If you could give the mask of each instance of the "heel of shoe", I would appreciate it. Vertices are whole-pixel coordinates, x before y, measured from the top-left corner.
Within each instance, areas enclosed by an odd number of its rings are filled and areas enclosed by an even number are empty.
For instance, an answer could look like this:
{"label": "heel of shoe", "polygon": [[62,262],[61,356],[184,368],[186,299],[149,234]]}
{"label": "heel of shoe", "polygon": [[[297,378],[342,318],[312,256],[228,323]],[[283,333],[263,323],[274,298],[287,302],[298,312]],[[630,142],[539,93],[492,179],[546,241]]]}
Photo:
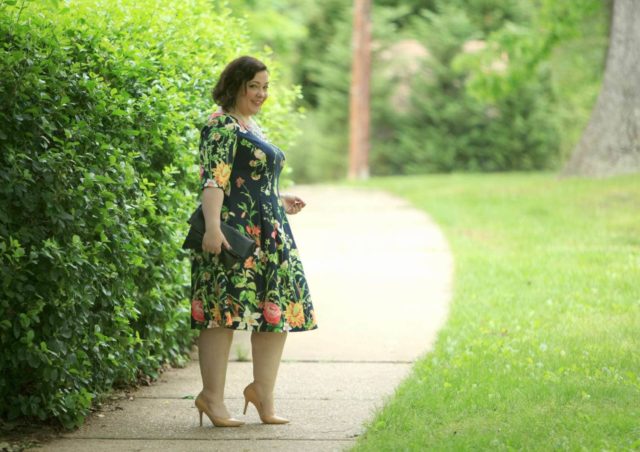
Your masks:
{"label": "heel of shoe", "polygon": [[264,412],[263,406],[257,393],[252,386],[247,386],[243,392],[245,399],[245,403],[244,414],[246,414],[247,407],[249,402],[253,403],[256,409],[261,420],[265,424],[285,424],[290,421],[275,415],[267,415]]}
{"label": "heel of shoe", "polygon": [[202,408],[198,402],[199,402],[199,399],[197,397],[194,402],[195,406],[198,411],[199,415],[199,424],[201,428],[203,424],[203,414],[204,408]]}
{"label": "heel of shoe", "polygon": [[196,398],[195,405],[199,412],[200,426],[202,426],[202,421],[203,413],[205,413],[215,427],[238,427],[245,424],[244,422],[233,418],[219,418],[215,416],[207,410],[206,405],[203,406],[203,402],[201,402],[199,398]]}

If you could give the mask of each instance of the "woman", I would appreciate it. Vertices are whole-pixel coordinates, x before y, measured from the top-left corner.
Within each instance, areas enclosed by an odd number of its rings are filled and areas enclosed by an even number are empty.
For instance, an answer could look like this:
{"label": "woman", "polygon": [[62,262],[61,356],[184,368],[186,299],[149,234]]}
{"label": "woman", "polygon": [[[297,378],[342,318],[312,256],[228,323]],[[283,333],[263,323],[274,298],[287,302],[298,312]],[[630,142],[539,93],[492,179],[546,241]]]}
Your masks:
{"label": "woman", "polygon": [[[199,357],[203,388],[195,401],[202,426],[202,412],[206,413],[215,426],[241,426],[243,422],[231,417],[224,403],[224,390],[228,358],[234,330],[251,331],[254,381],[244,389],[245,415],[249,401],[255,406],[263,423],[281,424],[289,421],[275,414],[273,392],[287,332],[307,331],[317,328],[315,316],[303,270],[286,215],[299,213],[306,203],[295,195],[279,194],[278,181],[284,162],[284,154],[279,148],[269,142],[253,119],[268,97],[269,75],[266,66],[255,58],[244,56],[231,62],[223,71],[213,91],[213,99],[221,108],[209,117],[201,132],[200,161],[201,197],[206,226],[201,252],[192,253],[192,305],[191,328],[200,329]],[[229,270],[218,260],[222,247],[231,248],[220,229],[221,220],[255,240],[258,246],[253,256]]]}

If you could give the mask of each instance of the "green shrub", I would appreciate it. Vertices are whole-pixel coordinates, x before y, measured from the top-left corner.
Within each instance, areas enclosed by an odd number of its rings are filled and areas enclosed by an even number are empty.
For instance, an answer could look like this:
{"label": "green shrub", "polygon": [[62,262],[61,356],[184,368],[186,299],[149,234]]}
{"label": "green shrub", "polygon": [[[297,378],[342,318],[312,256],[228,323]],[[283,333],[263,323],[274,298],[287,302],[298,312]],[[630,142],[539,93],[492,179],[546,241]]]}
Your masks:
{"label": "green shrub", "polygon": [[[509,95],[494,102],[477,99],[467,90],[466,81],[470,74],[484,70],[478,66],[470,67],[456,64],[457,58],[464,53],[464,44],[483,34],[479,24],[470,19],[465,10],[448,7],[436,13],[427,13],[414,19],[409,28],[411,34],[424,43],[428,53],[411,85],[410,106],[406,112],[396,112],[378,108],[378,132],[390,136],[386,139],[374,139],[371,164],[376,174],[397,174],[458,171],[490,171],[531,170],[553,167],[558,154],[558,134],[553,116],[553,100],[548,73],[539,71]],[[382,81],[386,93],[394,93],[394,81]]]}
{"label": "green shrub", "polygon": [[[580,0],[581,9],[556,1],[454,0],[409,1],[379,0],[373,7],[371,93],[371,173],[375,175],[460,171],[497,171],[557,168],[574,145],[587,120],[597,94],[602,71],[602,55],[606,45],[607,2]],[[297,178],[312,181],[345,177],[348,158],[348,107],[351,59],[351,7],[348,3],[322,2],[308,20],[309,37],[298,45],[304,61],[298,69],[305,96],[309,103],[308,121],[303,124],[304,136],[292,150],[292,160]],[[420,44],[427,55],[408,83],[404,66],[416,64],[418,59],[409,51],[403,56],[396,45],[408,41]],[[398,85],[409,88],[408,109],[399,109],[395,101]],[[469,41],[486,42],[485,50],[464,48]],[[487,70],[494,62],[507,68]],[[479,95],[486,91],[495,95]]]}
{"label": "green shrub", "polygon": [[[79,0],[48,4],[0,2],[0,282],[3,291],[0,300],[0,417],[7,419],[24,418],[53,419],[70,428],[81,424],[95,398],[116,385],[133,383],[141,375],[155,376],[163,362],[182,363],[192,340],[187,302],[188,270],[180,246],[189,212],[197,204],[197,134],[212,107],[209,93],[220,70],[231,59],[251,50],[241,31],[243,23],[231,16],[229,10],[204,0],[92,1]],[[275,85],[275,97],[263,120],[274,136],[284,143],[290,140],[294,120],[287,119],[299,91]],[[277,65],[272,71],[272,79],[277,79]],[[259,55],[271,66],[268,55]]]}
{"label": "green shrub", "polygon": [[351,50],[349,46],[352,30],[352,9],[350,3],[337,0],[330,0],[314,7],[319,9],[309,18],[309,34],[312,38],[299,43],[301,56],[301,64],[297,69],[302,80],[305,84],[304,97],[310,109],[301,125],[302,133],[290,150],[289,157],[297,181],[314,181],[343,178],[347,173],[349,105],[349,86],[351,66]]}

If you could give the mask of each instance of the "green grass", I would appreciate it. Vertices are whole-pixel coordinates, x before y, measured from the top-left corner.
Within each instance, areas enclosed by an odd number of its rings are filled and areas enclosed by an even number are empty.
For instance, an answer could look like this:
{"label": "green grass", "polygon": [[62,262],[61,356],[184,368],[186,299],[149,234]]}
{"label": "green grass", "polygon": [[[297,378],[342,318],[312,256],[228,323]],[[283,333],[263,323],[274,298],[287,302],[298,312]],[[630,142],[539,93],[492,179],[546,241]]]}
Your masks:
{"label": "green grass", "polygon": [[[369,425],[354,450],[640,450],[640,175],[603,180],[559,179],[549,174],[499,174],[495,175],[447,175],[374,179],[363,186],[386,189],[411,201],[417,207],[429,213],[444,230],[456,259],[454,291],[449,320],[439,335],[434,350],[416,363],[412,372]],[[403,300],[396,300],[399,311]]]}

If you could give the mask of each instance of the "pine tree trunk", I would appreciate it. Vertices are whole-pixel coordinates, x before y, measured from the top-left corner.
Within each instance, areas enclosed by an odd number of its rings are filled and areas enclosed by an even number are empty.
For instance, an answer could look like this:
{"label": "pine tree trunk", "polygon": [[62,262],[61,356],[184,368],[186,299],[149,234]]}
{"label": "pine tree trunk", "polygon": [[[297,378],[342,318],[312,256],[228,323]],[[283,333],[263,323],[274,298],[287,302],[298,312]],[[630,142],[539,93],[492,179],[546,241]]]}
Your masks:
{"label": "pine tree trunk", "polygon": [[602,89],[593,111],[589,122],[577,146],[563,171],[564,175],[572,175],[594,177],[602,177],[620,174],[640,172],[640,0],[615,0],[613,7],[613,14],[610,40]]}

